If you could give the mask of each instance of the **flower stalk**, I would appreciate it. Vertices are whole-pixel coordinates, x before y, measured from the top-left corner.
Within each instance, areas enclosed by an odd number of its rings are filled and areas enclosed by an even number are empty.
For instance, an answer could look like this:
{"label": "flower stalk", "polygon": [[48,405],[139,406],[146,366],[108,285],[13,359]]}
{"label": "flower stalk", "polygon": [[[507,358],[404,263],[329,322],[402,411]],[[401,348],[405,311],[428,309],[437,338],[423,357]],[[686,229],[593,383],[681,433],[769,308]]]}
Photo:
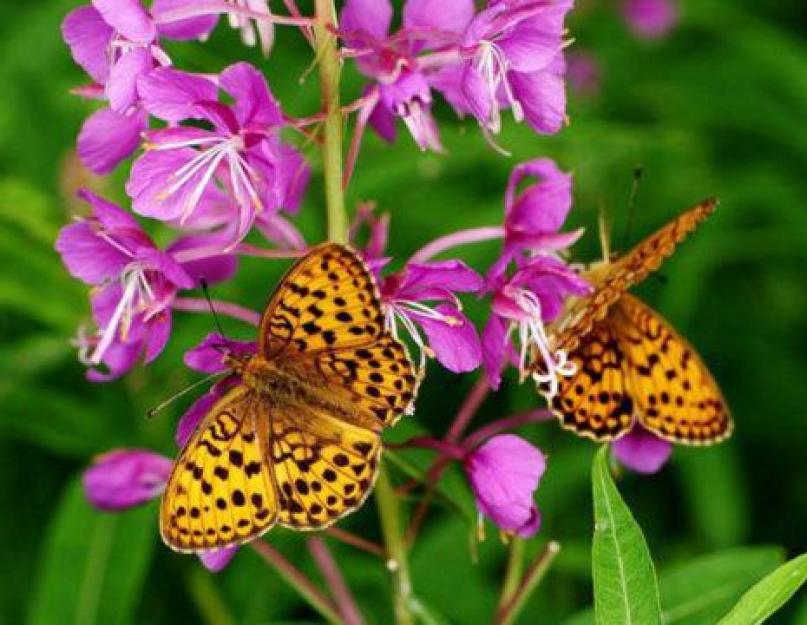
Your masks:
{"label": "flower stalk", "polygon": [[561,546],[557,541],[549,541],[529,566],[522,580],[509,601],[499,610],[495,623],[499,625],[513,625],[527,600],[531,596],[559,553]]}
{"label": "flower stalk", "polygon": [[337,38],[332,29],[337,23],[336,12],[333,0],[316,0],[316,18],[314,28],[315,40],[321,89],[322,109],[325,114],[321,149],[323,166],[328,235],[330,242],[346,243],[348,226],[344,203],[342,184],[343,173],[342,152],[342,117],[339,88],[341,68],[337,44]]}

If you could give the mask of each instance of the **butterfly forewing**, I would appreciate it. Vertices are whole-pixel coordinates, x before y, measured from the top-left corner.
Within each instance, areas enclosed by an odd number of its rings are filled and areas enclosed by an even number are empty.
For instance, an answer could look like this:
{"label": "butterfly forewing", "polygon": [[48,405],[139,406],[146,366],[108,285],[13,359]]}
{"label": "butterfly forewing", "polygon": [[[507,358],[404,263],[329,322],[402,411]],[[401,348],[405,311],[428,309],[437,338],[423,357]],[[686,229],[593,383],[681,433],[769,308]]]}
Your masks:
{"label": "butterfly forewing", "polygon": [[256,394],[245,386],[237,386],[216,403],[187,444],[176,462],[161,503],[160,524],[162,537],[169,546],[179,551],[204,551],[242,542],[269,529],[277,519],[277,501],[271,468],[265,460],[268,429],[267,415]]}
{"label": "butterfly forewing", "polygon": [[316,529],[328,526],[358,507],[364,500],[374,484],[381,447],[380,435],[364,428],[352,426],[311,407],[300,406],[295,409],[280,409],[271,418],[270,457],[278,487],[279,507],[279,524],[296,529]]}
{"label": "butterfly forewing", "polygon": [[610,318],[625,354],[624,365],[626,380],[637,409],[637,415],[643,426],[657,435],[670,441],[694,445],[715,443],[727,437],[731,432],[732,424],[722,395],[715,381],[694,349],[657,313],[631,295],[625,294],[615,306]]}

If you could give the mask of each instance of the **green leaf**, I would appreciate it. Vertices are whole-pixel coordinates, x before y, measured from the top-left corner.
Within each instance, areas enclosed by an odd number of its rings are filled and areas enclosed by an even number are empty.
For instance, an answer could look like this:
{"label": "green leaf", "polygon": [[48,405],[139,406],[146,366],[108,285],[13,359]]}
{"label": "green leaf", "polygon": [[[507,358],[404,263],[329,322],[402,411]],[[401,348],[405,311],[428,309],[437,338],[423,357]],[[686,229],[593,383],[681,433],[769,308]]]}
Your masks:
{"label": "green leaf", "polygon": [[742,547],[710,554],[662,571],[659,577],[663,622],[668,625],[711,625],[757,580],[780,564],[783,559],[782,549],[775,547]]}
{"label": "green leaf", "polygon": [[77,625],[122,625],[135,622],[139,596],[152,556],[156,536],[155,511],[152,505],[116,514],[100,512],[91,508],[85,498],[80,480],[74,479],[68,486],[54,517],[42,551],[37,582],[34,588],[28,621],[29,625],[44,625],[70,623]]}
{"label": "green leaf", "polygon": [[754,625],[763,622],[784,604],[799,588],[807,579],[807,554],[803,554],[781,566],[758,583],[747,592],[727,615],[719,621],[717,625]]}
{"label": "green leaf", "polygon": [[595,456],[592,473],[595,527],[592,551],[592,563],[594,587],[595,620],[597,624],[653,625],[662,623],[658,588],[653,563],[641,529],[620,496],[611,476],[608,463],[608,446],[603,446]]}

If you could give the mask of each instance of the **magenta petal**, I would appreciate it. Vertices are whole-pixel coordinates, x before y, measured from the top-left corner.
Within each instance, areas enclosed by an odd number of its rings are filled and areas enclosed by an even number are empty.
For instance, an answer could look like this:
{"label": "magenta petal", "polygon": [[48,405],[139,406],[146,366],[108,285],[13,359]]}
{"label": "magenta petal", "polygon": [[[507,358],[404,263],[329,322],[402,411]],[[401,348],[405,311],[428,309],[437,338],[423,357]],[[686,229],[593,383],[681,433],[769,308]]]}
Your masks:
{"label": "magenta petal", "polygon": [[[546,158],[539,158],[516,165],[509,179],[505,196],[505,207],[507,227],[522,232],[556,232],[563,224],[571,208],[572,202],[572,175],[560,170],[553,160]],[[537,178],[536,182],[528,187],[516,198],[516,193],[521,183],[527,176]]]}
{"label": "magenta petal", "polygon": [[114,380],[120,377],[132,369],[137,363],[140,358],[142,350],[142,344],[138,342],[137,343],[125,344],[118,342],[114,342],[104,354],[102,361],[104,368],[92,368],[88,369],[86,375],[87,379],[93,382],[106,382]]}
{"label": "magenta petal", "polygon": [[92,217],[96,219],[107,229],[111,231],[117,231],[130,239],[133,245],[150,245],[151,241],[143,231],[135,218],[117,205],[87,189],[80,189],[77,193],[78,197],[90,205]]}
{"label": "magenta petal", "polygon": [[[218,21],[218,15],[212,14],[182,20],[174,22],[158,24],[159,35],[176,40],[189,40],[204,37],[211,33]],[[188,6],[199,6],[199,0],[154,0],[151,6],[151,12],[158,23],[162,14]]]}
{"label": "magenta petal", "polygon": [[277,245],[283,249],[304,250],[307,246],[304,237],[292,222],[279,214],[271,214],[263,213],[258,216],[256,223],[256,227],[267,240]]}
{"label": "magenta petal", "polygon": [[172,322],[170,311],[163,311],[147,323],[148,331],[144,340],[145,351],[144,352],[144,363],[151,363],[163,350],[169,339],[171,334]]}
{"label": "magenta petal", "polygon": [[199,558],[204,566],[212,572],[217,573],[224,569],[230,562],[235,555],[239,548],[238,546],[231,546],[200,554]]}
{"label": "magenta petal", "polygon": [[516,98],[522,106],[527,123],[538,133],[551,134],[558,132],[563,126],[566,120],[566,99],[562,60],[559,56],[549,69],[529,74],[514,72],[507,74]]}
{"label": "magenta petal", "polygon": [[187,148],[167,150],[152,149],[146,152],[135,161],[132,167],[129,179],[126,184],[126,192],[133,199],[132,208],[136,213],[164,221],[172,221],[180,219],[198,186],[202,183],[204,171],[199,171],[177,189],[172,189],[176,172],[198,155],[197,151]]}
{"label": "magenta petal", "polygon": [[137,82],[139,77],[148,73],[154,66],[154,61],[151,52],[144,48],[137,48],[122,55],[118,61],[112,65],[106,87],[106,91],[110,106],[115,112],[126,113],[138,100]]}
{"label": "magenta petal", "polygon": [[339,17],[340,30],[346,34],[348,40],[350,34],[363,31],[377,39],[385,39],[391,23],[393,10],[389,0],[346,0]]}
{"label": "magenta petal", "polygon": [[[236,256],[232,253],[223,253],[215,255],[211,254],[199,259],[186,262],[179,262],[184,270],[192,280],[194,284],[200,284],[201,280],[205,280],[208,284],[212,284],[230,279],[236,271],[238,262]],[[196,250],[222,250],[230,243],[229,239],[225,239],[219,235],[211,234],[201,234],[182,237],[169,246],[166,251],[174,257],[179,252],[189,254]]]}
{"label": "magenta petal", "polygon": [[479,337],[473,323],[463,314],[452,306],[444,304],[436,307],[437,311],[446,317],[452,319],[451,323],[416,313],[410,313],[411,318],[418,323],[426,334],[429,346],[434,351],[436,359],[447,369],[455,373],[469,372],[477,368],[482,363],[482,350]]}
{"label": "magenta petal", "polygon": [[659,438],[642,427],[637,423],[628,434],[611,443],[614,456],[623,465],[639,473],[650,474],[659,471],[669,458],[672,452],[672,444]]}
{"label": "magenta petal", "polygon": [[472,452],[465,461],[465,468],[480,511],[503,530],[516,533],[529,531],[536,526],[536,511],[533,497],[546,467],[545,457],[541,451],[520,437],[510,434],[503,434],[492,438]]}
{"label": "magenta petal", "polygon": [[126,265],[131,261],[131,257],[101,238],[87,221],[82,221],[64,226],[57,237],[55,246],[70,274],[89,284],[98,285],[119,275]]}
{"label": "magenta petal", "polygon": [[515,27],[512,32],[499,40],[498,44],[510,63],[510,67],[515,71],[524,72],[530,72],[542,70],[551,63],[554,57],[562,51],[562,33],[547,32],[532,20],[528,20]]}
{"label": "magenta petal", "polygon": [[212,390],[207,393],[196,400],[183,415],[178,422],[175,437],[176,442],[179,447],[184,447],[197,428],[202,419],[207,415],[215,404],[220,398],[219,394]]}
{"label": "magenta petal", "polygon": [[481,125],[497,132],[492,116],[497,104],[494,100],[494,95],[485,79],[472,63],[467,63],[463,69],[462,85],[464,100],[469,110]]}
{"label": "magenta petal", "polygon": [[431,299],[434,292],[443,293],[448,291],[476,293],[484,287],[484,281],[478,273],[462,261],[458,260],[445,260],[425,263],[408,263],[405,269],[404,278],[396,293],[396,298],[401,299],[414,300]]}
{"label": "magenta petal", "polygon": [[397,135],[396,116],[385,106],[379,102],[374,108],[368,119],[368,123],[379,136],[385,141],[389,143],[394,143]]}
{"label": "magenta petal", "polygon": [[75,9],[68,14],[62,23],[62,34],[65,41],[70,48],[74,60],[98,83],[105,84],[109,72],[108,49],[114,29],[104,21],[103,17],[93,6],[85,5]]}
{"label": "magenta petal", "polygon": [[441,0],[437,2],[433,0],[406,0],[403,10],[403,23],[405,28],[412,30],[462,33],[470,22],[474,14],[474,4],[472,0]]}
{"label": "magenta petal", "polygon": [[506,322],[496,314],[491,315],[482,333],[481,341],[484,366],[489,385],[495,391],[500,388],[502,371],[506,360],[506,355],[509,345]]}
{"label": "magenta petal", "polygon": [[137,109],[126,114],[119,114],[108,108],[103,108],[92,114],[84,123],[79,133],[77,144],[77,152],[82,163],[93,172],[99,175],[107,175],[122,161],[129,157],[139,146],[142,132],[146,129],[148,117],[145,111]]}
{"label": "magenta petal", "polygon": [[113,511],[125,509],[148,501],[161,493],[171,472],[173,464],[171,460],[150,451],[130,449],[119,449],[107,453],[95,459],[94,464],[85,471],[82,479],[86,497],[95,507],[105,510]]}
{"label": "magenta petal", "polygon": [[524,538],[529,538],[535,535],[539,531],[541,523],[541,516],[537,506],[533,505],[530,511],[530,515],[528,519],[516,532],[519,537]]}
{"label": "magenta petal", "polygon": [[153,21],[144,8],[139,0],[92,0],[93,6],[102,14],[105,21],[126,38],[133,42],[145,44],[153,42],[156,37],[156,28]]}
{"label": "magenta petal", "polygon": [[431,87],[440,92],[449,104],[460,117],[472,112],[465,93],[465,89],[466,63],[455,63],[457,64],[443,66],[428,75],[427,78]]}
{"label": "magenta petal", "polygon": [[248,356],[257,352],[257,345],[253,342],[245,342],[226,339],[217,333],[211,333],[198,345],[185,353],[183,360],[186,366],[197,371],[209,374],[223,372],[229,369],[224,361],[225,355],[230,354],[237,356]]}
{"label": "magenta petal", "polygon": [[284,124],[284,118],[279,106],[270,91],[264,75],[248,63],[242,62],[230,66],[220,73],[219,86],[235,100],[234,111],[240,125],[271,126],[279,126]]}
{"label": "magenta petal", "polygon": [[138,81],[138,92],[143,102],[144,107],[154,116],[169,122],[177,122],[190,118],[200,118],[204,116],[203,111],[196,104],[202,101],[216,101],[218,93],[218,89],[215,83],[208,78],[187,73],[168,67],[160,67],[140,77]]}

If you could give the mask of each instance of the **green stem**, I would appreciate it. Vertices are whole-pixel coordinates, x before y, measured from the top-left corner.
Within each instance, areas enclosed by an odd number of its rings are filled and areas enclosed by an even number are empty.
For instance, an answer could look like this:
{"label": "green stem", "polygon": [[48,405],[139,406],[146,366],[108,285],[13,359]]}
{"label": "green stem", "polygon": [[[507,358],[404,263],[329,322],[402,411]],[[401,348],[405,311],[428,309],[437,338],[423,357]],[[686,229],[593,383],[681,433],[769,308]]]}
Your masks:
{"label": "green stem", "polygon": [[511,598],[504,607],[499,610],[496,621],[496,625],[512,625],[527,601],[545,575],[560,550],[560,543],[551,540],[536,557],[527,569],[523,579]]}
{"label": "green stem", "polygon": [[399,503],[383,464],[379,469],[379,473],[375,488],[375,497],[388,557],[387,565],[393,575],[395,594],[395,625],[411,625],[413,621],[411,610],[412,598],[412,591],[408,568],[405,540],[402,531]]}
{"label": "green stem", "polygon": [[187,589],[195,603],[204,625],[232,625],[234,621],[218,588],[213,582],[213,576],[201,567],[195,566],[187,579]]}
{"label": "green stem", "polygon": [[521,581],[523,570],[524,548],[524,540],[515,535],[511,540],[509,548],[508,559],[498,607],[499,612],[503,612],[505,608],[511,601],[516,592]]}
{"label": "green stem", "polygon": [[340,243],[346,243],[348,226],[345,209],[342,185],[342,118],[339,89],[341,68],[336,36],[329,27],[334,27],[337,23],[335,6],[333,0],[316,0],[316,18],[314,29],[321,89],[322,109],[325,116],[321,149],[323,165],[328,234],[328,240]]}
{"label": "green stem", "polygon": [[250,546],[279,573],[287,583],[291,586],[329,623],[336,625],[341,625],[342,621],[334,604],[315,586],[311,580],[307,577],[281,554],[266,542],[260,539],[251,542]]}

